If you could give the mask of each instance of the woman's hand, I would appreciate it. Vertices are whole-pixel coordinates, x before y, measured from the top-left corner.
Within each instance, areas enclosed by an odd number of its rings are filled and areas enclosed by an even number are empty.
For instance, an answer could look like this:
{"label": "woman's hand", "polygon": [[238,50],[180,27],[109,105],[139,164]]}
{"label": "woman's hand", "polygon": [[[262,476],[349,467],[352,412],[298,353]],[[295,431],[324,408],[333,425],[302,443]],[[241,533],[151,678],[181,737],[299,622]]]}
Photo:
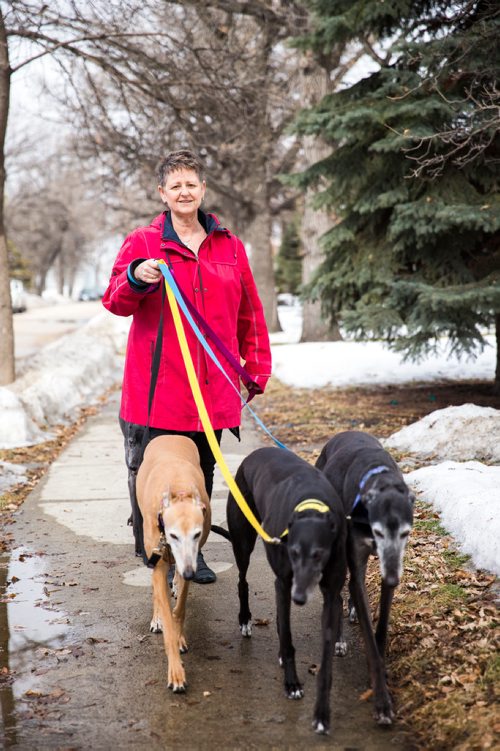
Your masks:
{"label": "woman's hand", "polygon": [[134,271],[134,277],[139,281],[149,284],[154,284],[161,280],[161,272],[157,261],[153,259],[148,259],[136,267]]}

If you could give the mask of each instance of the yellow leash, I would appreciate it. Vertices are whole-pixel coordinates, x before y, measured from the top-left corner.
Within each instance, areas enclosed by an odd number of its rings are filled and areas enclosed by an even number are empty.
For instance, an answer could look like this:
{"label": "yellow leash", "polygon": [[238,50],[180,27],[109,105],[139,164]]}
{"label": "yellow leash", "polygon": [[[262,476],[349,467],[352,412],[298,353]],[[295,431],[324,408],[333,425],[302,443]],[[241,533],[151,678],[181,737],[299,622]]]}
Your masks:
{"label": "yellow leash", "polygon": [[166,291],[180,347],[192,392],[207,439],[214,456],[223,476],[238,506],[248,521],[265,542],[273,544],[280,544],[280,539],[271,537],[264,530],[253,513],[235,482],[224,459],[210,421],[196,375],[179,310],[174,294],[165,280]]}

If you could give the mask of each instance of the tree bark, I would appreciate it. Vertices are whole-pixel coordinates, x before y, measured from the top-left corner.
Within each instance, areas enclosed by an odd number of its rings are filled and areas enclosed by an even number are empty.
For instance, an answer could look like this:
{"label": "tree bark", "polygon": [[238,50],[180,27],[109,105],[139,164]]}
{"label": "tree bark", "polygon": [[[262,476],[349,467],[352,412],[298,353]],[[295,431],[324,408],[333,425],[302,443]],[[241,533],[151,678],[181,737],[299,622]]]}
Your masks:
{"label": "tree bark", "polygon": [[10,68],[7,39],[2,11],[0,9],[0,386],[11,383],[15,378],[14,343],[13,318],[10,291],[10,280],[8,260],[7,241],[4,218],[5,174],[5,141],[8,117],[10,92]]}
{"label": "tree bark", "polygon": [[[304,285],[309,284],[324,255],[320,245],[320,239],[332,225],[332,220],[326,209],[316,210],[311,205],[316,191],[309,188],[306,192],[300,230],[301,242],[303,251],[302,280]],[[342,336],[337,323],[322,318],[320,303],[306,300],[303,305],[303,320],[301,342],[316,341],[330,341],[341,340]],[[329,91],[330,81],[328,73],[310,56],[304,56],[301,67],[300,80],[304,103],[308,106],[316,105]],[[332,150],[318,138],[311,136],[303,136],[303,167],[306,168],[328,156]]]}
{"label": "tree bark", "polygon": [[255,202],[256,216],[246,225],[243,235],[253,273],[263,305],[267,325],[270,332],[280,331],[281,327],[278,318],[277,303],[274,282],[274,275],[272,251],[270,242],[272,221],[270,207],[267,192],[264,187],[265,183],[265,176],[263,176],[263,182],[254,194],[256,197]]}
{"label": "tree bark", "polygon": [[495,318],[496,344],[496,368],[495,375],[494,388],[493,386],[494,393],[500,393],[500,313],[496,313]]}

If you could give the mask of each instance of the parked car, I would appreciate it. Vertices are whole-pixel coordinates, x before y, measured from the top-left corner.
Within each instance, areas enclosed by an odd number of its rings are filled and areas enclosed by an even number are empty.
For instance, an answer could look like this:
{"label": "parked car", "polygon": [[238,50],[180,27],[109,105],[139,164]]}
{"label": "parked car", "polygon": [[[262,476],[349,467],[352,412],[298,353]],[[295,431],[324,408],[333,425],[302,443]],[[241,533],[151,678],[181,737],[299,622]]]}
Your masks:
{"label": "parked car", "polygon": [[11,279],[10,284],[11,306],[14,313],[22,312],[26,311],[27,307],[26,302],[26,296],[23,281],[16,279]]}
{"label": "parked car", "polygon": [[102,298],[103,294],[103,290],[96,287],[88,287],[82,289],[79,294],[78,299],[81,301],[97,300]]}

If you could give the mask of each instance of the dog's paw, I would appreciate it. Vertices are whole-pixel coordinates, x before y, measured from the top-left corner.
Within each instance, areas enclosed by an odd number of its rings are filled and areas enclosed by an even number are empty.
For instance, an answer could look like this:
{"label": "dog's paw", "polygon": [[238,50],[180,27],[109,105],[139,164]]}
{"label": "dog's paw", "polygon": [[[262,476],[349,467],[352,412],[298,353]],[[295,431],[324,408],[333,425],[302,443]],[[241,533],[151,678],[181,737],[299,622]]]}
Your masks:
{"label": "dog's paw", "polygon": [[189,648],[186,640],[184,636],[179,637],[179,650],[181,654],[183,654],[187,653]]}
{"label": "dog's paw", "polygon": [[349,612],[348,618],[349,622],[353,624],[358,622],[358,618],[357,615],[356,610],[354,607],[350,607]]}
{"label": "dog's paw", "polygon": [[167,687],[173,691],[173,693],[185,693],[187,688],[187,684],[184,682],[180,683],[169,683]]}
{"label": "dog's paw", "polygon": [[150,623],[150,632],[153,633],[162,633],[163,630],[162,625],[161,619],[158,617],[153,617]]}
{"label": "dog's paw", "polygon": [[285,687],[285,691],[287,698],[294,700],[298,700],[303,698],[304,694],[303,688],[301,684],[297,682],[298,683],[286,684]]}
{"label": "dog's paw", "polygon": [[251,637],[252,633],[252,623],[253,622],[249,621],[248,622],[244,624],[240,624],[240,630],[243,637]]}
{"label": "dog's paw", "polygon": [[387,697],[385,701],[381,702],[377,702],[374,711],[374,717],[378,725],[383,726],[388,726],[392,725],[394,718],[394,713],[392,707],[392,703],[390,697]]}
{"label": "dog's paw", "polygon": [[347,649],[347,644],[346,640],[336,641],[334,650],[335,656],[337,656],[341,657],[346,656],[348,650]]}
{"label": "dog's paw", "polygon": [[172,690],[174,694],[175,693],[183,693],[187,690],[187,685],[184,671],[182,664],[174,669],[169,667],[168,674],[168,688]]}
{"label": "dog's paw", "polygon": [[393,714],[392,712],[389,714],[385,712],[375,712],[375,719],[378,725],[383,726],[389,726],[393,724]]}
{"label": "dog's paw", "polygon": [[314,719],[312,724],[315,732],[318,734],[328,735],[330,731],[329,730],[329,726],[327,722],[323,720],[318,719]]}

